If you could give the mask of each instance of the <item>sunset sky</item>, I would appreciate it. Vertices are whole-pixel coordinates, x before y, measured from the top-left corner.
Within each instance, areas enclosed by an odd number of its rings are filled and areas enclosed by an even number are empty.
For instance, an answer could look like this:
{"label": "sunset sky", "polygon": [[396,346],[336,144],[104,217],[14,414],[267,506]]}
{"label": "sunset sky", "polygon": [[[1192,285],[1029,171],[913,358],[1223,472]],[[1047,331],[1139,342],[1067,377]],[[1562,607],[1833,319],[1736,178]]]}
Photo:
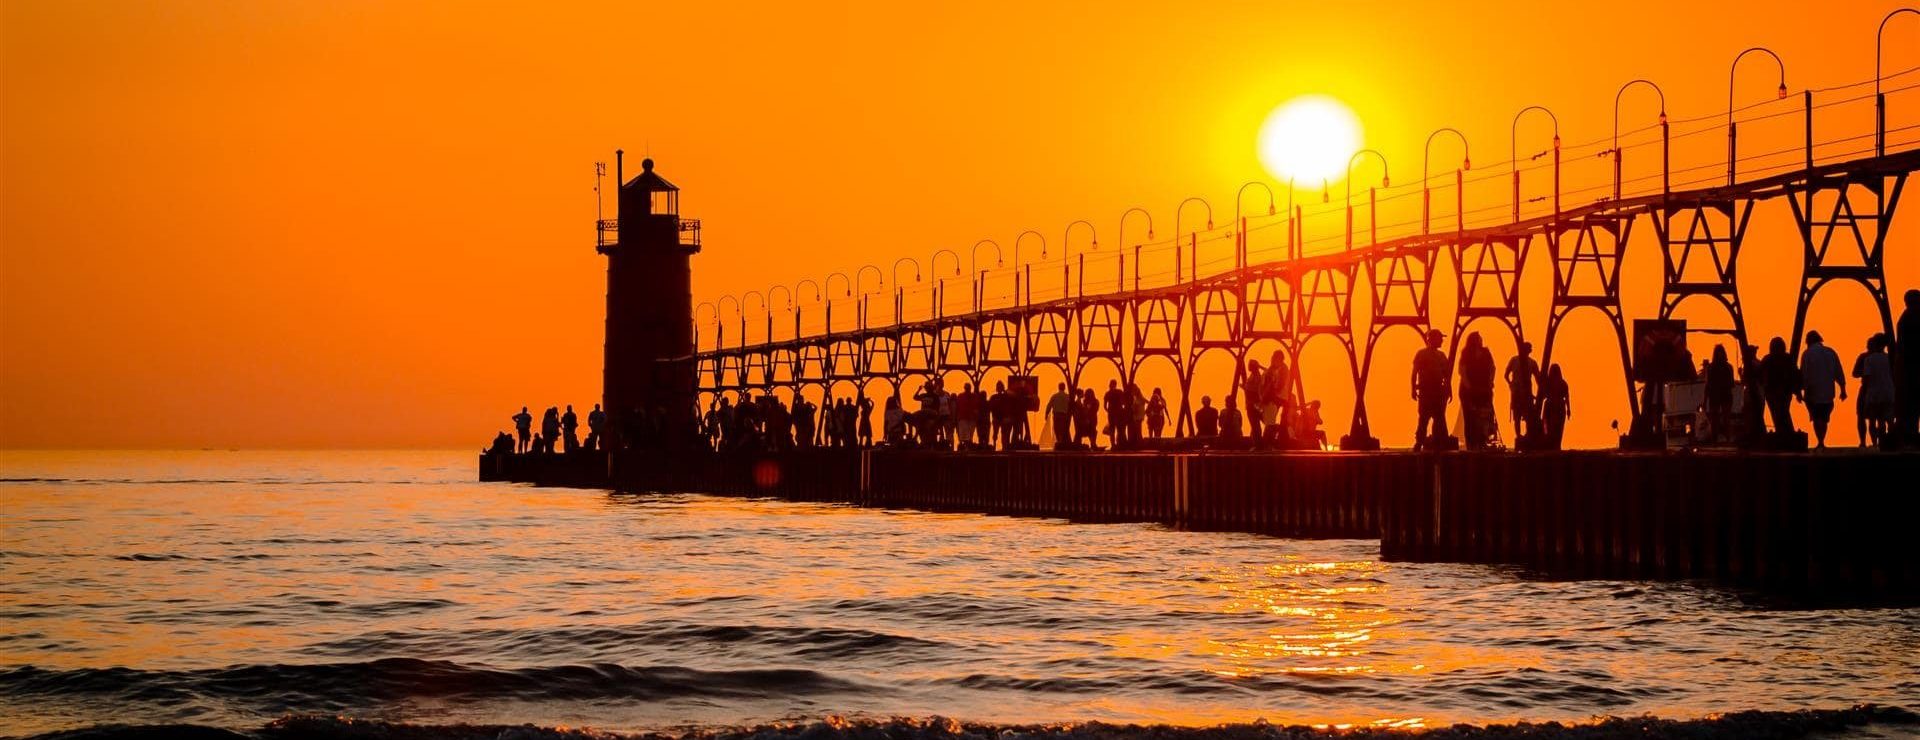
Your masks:
{"label": "sunset sky", "polygon": [[[1225,229],[1241,182],[1265,178],[1254,140],[1268,112],[1300,94],[1326,94],[1350,106],[1390,165],[1396,192],[1417,187],[1427,132],[1452,125],[1471,141],[1474,176],[1503,173],[1514,112],[1535,103],[1553,109],[1568,147],[1610,136],[1615,90],[1637,76],[1659,82],[1674,120],[1724,114],[1729,62],[1746,46],[1765,45],[1781,54],[1792,93],[1871,80],[1876,23],[1900,2],[1508,2],[986,3],[736,7],[716,3],[10,2],[0,16],[0,447],[481,447],[520,405],[592,404],[599,396],[605,259],[593,253],[594,162],[650,154],[683,190],[682,214],[704,220],[705,249],[694,261],[696,301],[929,254],[1038,229],[1057,259],[1063,227],[1085,217],[1111,250],[1120,213],[1136,205],[1153,212],[1156,242],[1173,236],[1176,203],[1201,195]],[[1759,212],[1741,271],[1751,333],[1759,340],[1790,331],[1799,252],[1784,202]],[[1584,315],[1556,360],[1610,364],[1571,371],[1575,390],[1574,442],[1599,445],[1625,409],[1603,321]],[[1375,433],[1392,446],[1411,439],[1403,366],[1414,342],[1408,333],[1383,347]],[[1857,289],[1824,293],[1813,315],[1848,364],[1877,322]],[[1643,220],[1628,264],[1628,312],[1647,317],[1658,303],[1658,258]],[[1894,292],[1920,285],[1919,214],[1895,224],[1888,266]],[[1311,238],[1337,233],[1343,186],[1299,183]],[[1920,18],[1903,17],[1888,27],[1886,72],[1920,67]],[[1821,140],[1870,133],[1871,107],[1853,103],[1818,114]],[[1742,132],[1743,155],[1797,143],[1800,119],[1790,115]],[[1740,68],[1736,106],[1772,100],[1778,73],[1752,56]],[[1565,191],[1605,184],[1610,165],[1590,148],[1567,155]],[[1675,168],[1722,161],[1725,137],[1717,129],[1675,144]],[[1652,124],[1655,105],[1642,89],[1623,101],[1622,129]],[[1892,97],[1890,128],[1920,122],[1920,91]],[[1509,185],[1497,178],[1467,191],[1468,208],[1505,204]],[[1435,183],[1450,186],[1457,142],[1434,144]],[[1520,126],[1522,159],[1548,146],[1542,119]],[[1308,383],[1344,385],[1344,362],[1315,362]],[[1652,174],[1657,148],[1629,153],[1628,178]],[[1418,218],[1418,197],[1398,199],[1381,224]],[[1436,221],[1451,223],[1452,194],[1435,191]],[[1547,192],[1539,169],[1525,174],[1528,199]],[[1526,320],[1536,341],[1545,325],[1543,307]],[[1330,410],[1329,432],[1345,431],[1346,411]],[[1852,443],[1851,403],[1836,423]]]}

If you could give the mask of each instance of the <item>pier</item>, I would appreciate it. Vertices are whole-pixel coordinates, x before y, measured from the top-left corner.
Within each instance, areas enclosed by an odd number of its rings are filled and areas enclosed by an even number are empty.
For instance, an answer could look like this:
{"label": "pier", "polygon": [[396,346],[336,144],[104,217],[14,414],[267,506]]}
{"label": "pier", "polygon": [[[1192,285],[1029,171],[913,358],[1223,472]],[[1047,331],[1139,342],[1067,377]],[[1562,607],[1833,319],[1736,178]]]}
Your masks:
{"label": "pier", "polygon": [[1920,480],[1920,454],[1845,453],[1823,454],[1565,452],[1542,454],[1377,452],[1373,453],[967,453],[813,448],[774,454],[668,453],[635,449],[605,456],[482,456],[482,477],[633,492],[693,492],[950,512],[1058,518],[1081,522],[1147,522],[1185,529],[1246,532],[1289,537],[1377,539],[1385,561],[1511,564],[1550,576],[1622,579],[1699,579],[1810,603],[1920,604],[1920,551],[1908,538],[1920,516],[1920,500],[1903,481]]}

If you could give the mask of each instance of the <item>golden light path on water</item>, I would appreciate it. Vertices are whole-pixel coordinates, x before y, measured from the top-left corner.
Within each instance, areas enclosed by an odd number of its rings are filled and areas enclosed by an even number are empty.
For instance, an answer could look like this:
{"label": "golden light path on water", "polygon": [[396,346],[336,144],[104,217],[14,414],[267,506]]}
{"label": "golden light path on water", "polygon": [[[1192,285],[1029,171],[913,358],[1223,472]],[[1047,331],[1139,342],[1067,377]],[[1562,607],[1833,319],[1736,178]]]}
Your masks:
{"label": "golden light path on water", "polygon": [[430,722],[468,721],[647,729],[833,715],[941,715],[988,722],[1239,722],[1419,726],[1640,714],[1687,717],[1732,710],[1920,703],[1920,609],[1778,611],[1731,592],[1682,584],[1542,580],[1499,566],[1381,563],[1374,540],[1297,541],[1248,535],[682,495],[640,496],[472,483],[467,453],[0,453],[0,712],[30,732],[119,720],[251,726],[291,711]]}

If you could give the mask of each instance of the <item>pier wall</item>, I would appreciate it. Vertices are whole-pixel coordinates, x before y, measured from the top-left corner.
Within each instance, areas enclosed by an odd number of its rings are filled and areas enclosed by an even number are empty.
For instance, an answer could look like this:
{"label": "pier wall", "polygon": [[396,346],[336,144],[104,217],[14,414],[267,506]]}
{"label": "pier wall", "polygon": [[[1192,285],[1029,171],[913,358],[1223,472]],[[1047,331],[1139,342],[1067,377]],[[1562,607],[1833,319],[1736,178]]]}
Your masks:
{"label": "pier wall", "polygon": [[1704,579],[1796,596],[1877,603],[1920,603],[1920,454],[1640,454],[1615,452],[1511,453],[964,453],[814,449],[772,454],[621,452],[611,461],[551,459],[516,471],[545,477],[509,479],[634,491],[686,491],[930,510],[1063,518],[1091,522],[1155,522],[1183,528],[1322,538],[1379,538],[1384,560],[1512,564],[1567,577]]}

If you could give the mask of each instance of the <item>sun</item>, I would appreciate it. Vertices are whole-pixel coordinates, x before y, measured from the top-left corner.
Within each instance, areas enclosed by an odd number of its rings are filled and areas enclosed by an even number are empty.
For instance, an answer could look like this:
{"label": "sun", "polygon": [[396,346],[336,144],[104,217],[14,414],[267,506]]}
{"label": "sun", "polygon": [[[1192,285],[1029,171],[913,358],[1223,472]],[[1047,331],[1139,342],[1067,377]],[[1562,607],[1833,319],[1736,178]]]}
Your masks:
{"label": "sun", "polygon": [[1269,114],[1259,131],[1257,148],[1260,161],[1272,175],[1282,180],[1309,181],[1331,181],[1343,178],[1348,160],[1361,146],[1362,126],[1357,116],[1340,101],[1326,95],[1305,95],[1289,100]]}

